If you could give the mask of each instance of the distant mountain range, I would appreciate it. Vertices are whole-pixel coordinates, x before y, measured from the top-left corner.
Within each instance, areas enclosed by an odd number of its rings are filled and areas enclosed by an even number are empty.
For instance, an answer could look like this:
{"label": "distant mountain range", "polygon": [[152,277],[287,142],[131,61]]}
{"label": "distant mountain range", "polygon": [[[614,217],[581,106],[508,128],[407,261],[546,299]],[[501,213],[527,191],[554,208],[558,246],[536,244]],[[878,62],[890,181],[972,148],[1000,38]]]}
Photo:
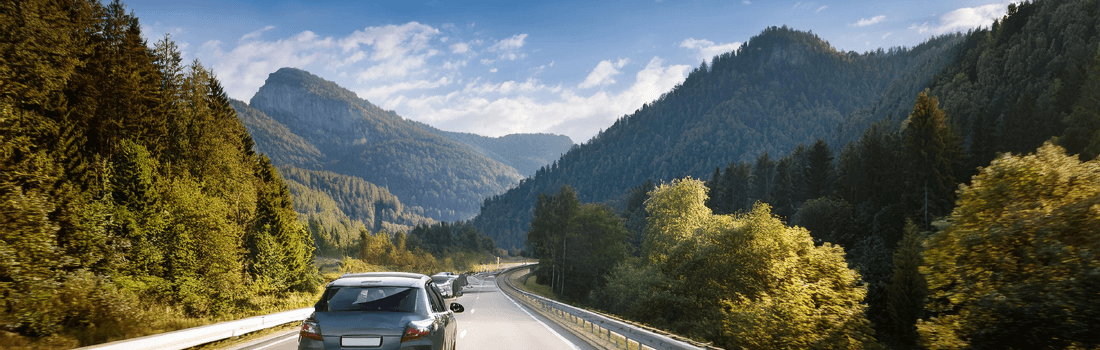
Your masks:
{"label": "distant mountain range", "polygon": [[[323,211],[321,202],[334,204],[348,220],[360,221],[370,230],[406,228],[423,222],[466,220],[477,214],[484,199],[502,193],[567,151],[574,144],[567,136],[542,134],[519,134],[493,138],[471,134],[443,131],[422,123],[404,119],[392,111],[386,111],[332,82],[298,69],[283,68],[271,74],[250,102],[233,101],[233,106],[254,138],[257,150],[265,154],[285,173],[300,212],[308,216]],[[308,189],[313,191],[309,197],[302,192]]]}

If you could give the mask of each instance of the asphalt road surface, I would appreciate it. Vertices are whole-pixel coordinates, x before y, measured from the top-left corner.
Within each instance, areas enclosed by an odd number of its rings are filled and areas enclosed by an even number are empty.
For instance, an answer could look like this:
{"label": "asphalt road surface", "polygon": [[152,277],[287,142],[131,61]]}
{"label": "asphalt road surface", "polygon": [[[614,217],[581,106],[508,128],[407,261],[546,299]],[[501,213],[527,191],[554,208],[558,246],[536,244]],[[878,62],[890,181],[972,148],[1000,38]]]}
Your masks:
{"label": "asphalt road surface", "polygon": [[[465,289],[463,296],[448,300],[448,302],[458,302],[464,306],[465,312],[456,315],[459,324],[457,350],[494,349],[571,350],[590,350],[594,348],[554,323],[506,296],[497,286],[495,278],[489,277],[477,284],[471,279],[472,288]],[[295,350],[297,345],[297,331],[273,338],[269,341],[242,348],[244,350]]]}

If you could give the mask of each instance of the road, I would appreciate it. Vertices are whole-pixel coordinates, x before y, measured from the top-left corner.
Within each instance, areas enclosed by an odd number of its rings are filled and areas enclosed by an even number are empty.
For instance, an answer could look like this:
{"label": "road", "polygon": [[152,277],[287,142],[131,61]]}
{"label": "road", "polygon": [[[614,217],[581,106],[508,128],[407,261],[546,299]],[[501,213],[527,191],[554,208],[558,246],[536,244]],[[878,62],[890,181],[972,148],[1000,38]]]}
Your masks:
{"label": "road", "polygon": [[[593,350],[591,346],[542,316],[522,306],[501,292],[494,278],[490,276],[484,280],[471,279],[472,288],[466,289],[463,296],[447,300],[462,304],[466,311],[456,315],[459,323],[457,350],[492,349],[574,350]],[[297,343],[297,332],[292,332],[263,343],[252,345],[241,350],[295,350]]]}

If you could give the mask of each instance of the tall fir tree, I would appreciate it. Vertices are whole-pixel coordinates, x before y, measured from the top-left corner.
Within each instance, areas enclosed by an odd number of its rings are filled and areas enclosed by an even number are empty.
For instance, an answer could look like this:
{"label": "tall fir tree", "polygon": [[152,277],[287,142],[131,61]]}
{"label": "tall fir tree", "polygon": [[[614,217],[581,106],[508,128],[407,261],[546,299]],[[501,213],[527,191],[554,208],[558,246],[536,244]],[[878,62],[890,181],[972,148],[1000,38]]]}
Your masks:
{"label": "tall fir tree", "polygon": [[926,91],[920,93],[905,126],[904,138],[907,172],[906,203],[919,203],[913,210],[923,228],[930,227],[933,218],[947,214],[953,206],[956,182],[955,175],[962,152],[960,140],[948,123],[945,113],[940,107],[936,97],[930,96]]}

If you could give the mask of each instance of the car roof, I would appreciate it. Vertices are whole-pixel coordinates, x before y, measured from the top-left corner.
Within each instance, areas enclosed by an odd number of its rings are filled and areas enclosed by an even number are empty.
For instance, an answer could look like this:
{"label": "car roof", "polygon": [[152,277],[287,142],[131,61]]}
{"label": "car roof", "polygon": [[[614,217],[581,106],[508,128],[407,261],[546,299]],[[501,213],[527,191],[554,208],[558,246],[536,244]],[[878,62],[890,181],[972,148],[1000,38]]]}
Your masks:
{"label": "car roof", "polygon": [[362,286],[366,285],[387,286],[410,287],[419,287],[431,279],[427,276],[422,274],[402,272],[372,272],[368,273],[362,273],[346,274],[328,284],[331,286]]}

